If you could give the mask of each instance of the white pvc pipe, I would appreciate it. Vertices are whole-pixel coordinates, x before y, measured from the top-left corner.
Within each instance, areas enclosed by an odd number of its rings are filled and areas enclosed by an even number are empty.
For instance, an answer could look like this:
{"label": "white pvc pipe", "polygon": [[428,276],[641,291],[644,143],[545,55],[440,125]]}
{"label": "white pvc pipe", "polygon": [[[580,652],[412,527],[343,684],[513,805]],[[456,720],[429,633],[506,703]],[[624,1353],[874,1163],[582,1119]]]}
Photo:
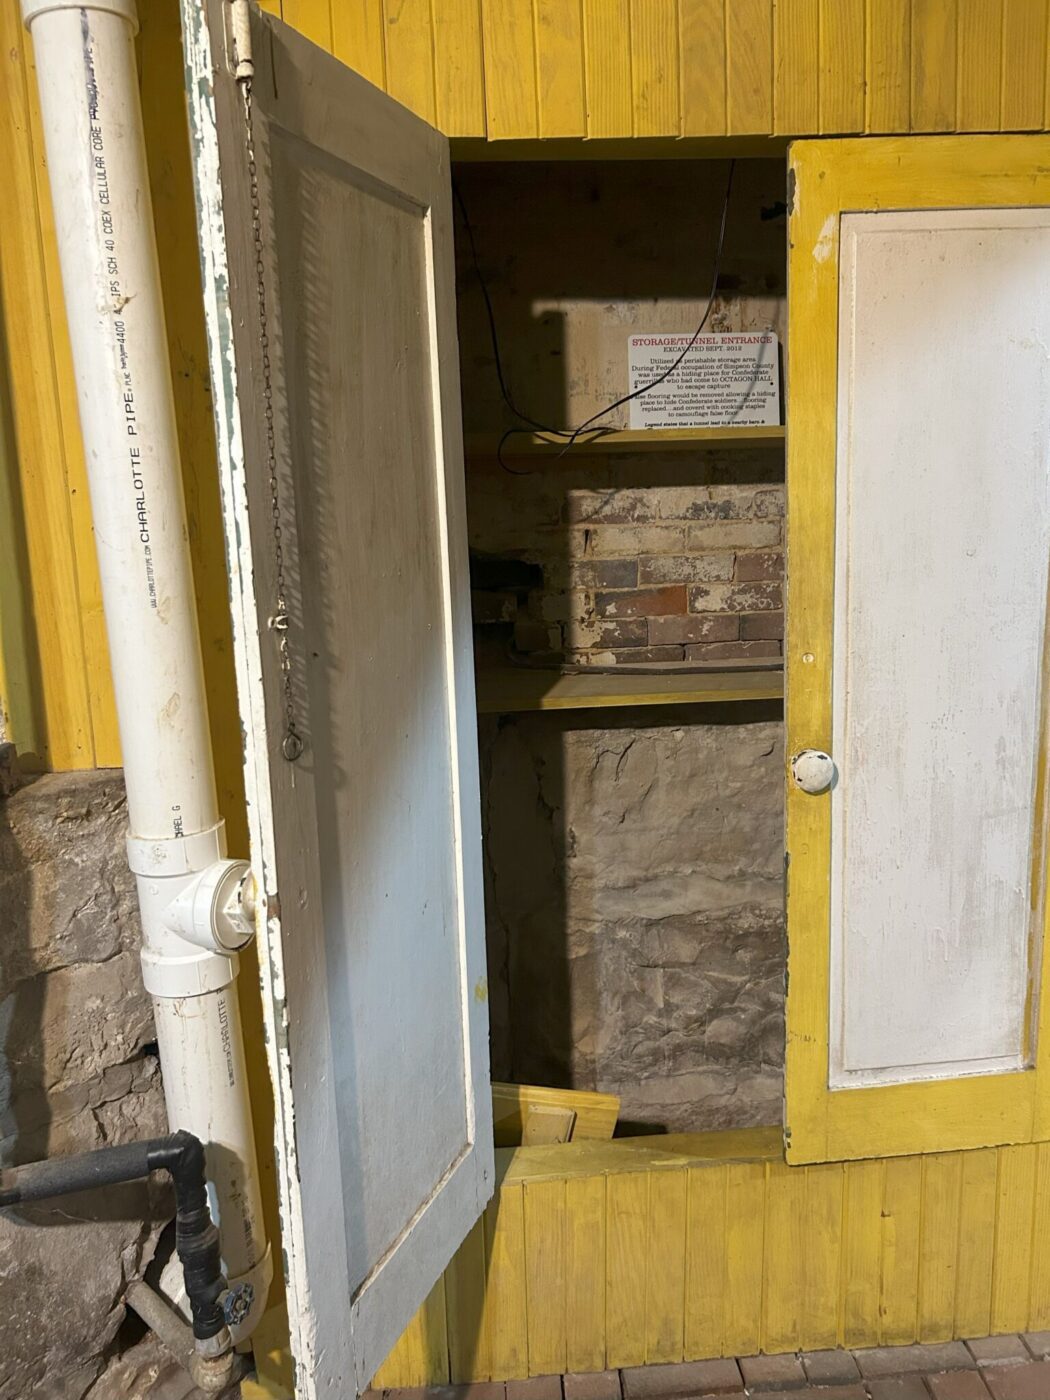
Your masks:
{"label": "white pvc pipe", "polygon": [[55,221],[76,377],[128,797],[130,862],[138,880],[143,927],[143,973],[154,1004],[170,1127],[189,1129],[204,1142],[227,1275],[249,1313],[235,1332],[239,1339],[250,1331],[264,1303],[271,1268],[262,1215],[236,990],[237,955],[181,917],[173,920],[168,907],[226,854],[217,805],[133,38],[137,25],[133,0],[22,0],[36,61]]}

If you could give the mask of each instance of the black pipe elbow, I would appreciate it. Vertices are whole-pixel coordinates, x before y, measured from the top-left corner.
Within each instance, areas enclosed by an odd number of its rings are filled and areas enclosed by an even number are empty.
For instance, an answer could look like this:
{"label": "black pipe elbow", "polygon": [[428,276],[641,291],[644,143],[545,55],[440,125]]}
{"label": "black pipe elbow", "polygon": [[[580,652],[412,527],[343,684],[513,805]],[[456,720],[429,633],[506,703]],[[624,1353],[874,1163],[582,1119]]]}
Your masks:
{"label": "black pipe elbow", "polygon": [[176,1250],[183,1267],[185,1287],[190,1302],[194,1338],[203,1342],[215,1337],[227,1326],[221,1300],[228,1286],[222,1269],[220,1236],[210,1214],[205,1169],[205,1152],[199,1138],[184,1129],[165,1137],[29,1164],[0,1172],[0,1207],[41,1200],[106,1185],[139,1179],[158,1169],[169,1172],[176,1197]]}

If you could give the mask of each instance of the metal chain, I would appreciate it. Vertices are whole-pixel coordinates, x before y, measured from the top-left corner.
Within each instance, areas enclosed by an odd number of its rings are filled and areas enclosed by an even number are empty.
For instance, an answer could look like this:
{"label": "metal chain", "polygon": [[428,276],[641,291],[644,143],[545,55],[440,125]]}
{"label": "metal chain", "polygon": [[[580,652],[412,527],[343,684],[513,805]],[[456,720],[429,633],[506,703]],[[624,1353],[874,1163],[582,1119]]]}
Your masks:
{"label": "metal chain", "polygon": [[273,542],[275,590],[275,609],[269,620],[269,627],[277,635],[284,704],[284,733],[280,751],[286,760],[293,763],[304,753],[305,743],[296,725],[292,656],[289,638],[289,615],[284,560],[273,392],[263,251],[262,221],[253,127],[252,86],[250,76],[240,79],[244,102],[258,308],[259,330],[263,377],[262,391]]}

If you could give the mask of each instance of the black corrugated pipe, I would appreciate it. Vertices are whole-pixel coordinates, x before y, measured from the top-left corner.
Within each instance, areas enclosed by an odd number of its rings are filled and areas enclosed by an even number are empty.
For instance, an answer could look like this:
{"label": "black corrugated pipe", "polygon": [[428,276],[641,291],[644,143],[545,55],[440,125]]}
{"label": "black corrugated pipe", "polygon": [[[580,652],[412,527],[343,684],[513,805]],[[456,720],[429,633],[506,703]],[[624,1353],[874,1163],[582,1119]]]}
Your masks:
{"label": "black corrugated pipe", "polygon": [[227,1328],[221,1299],[228,1286],[222,1270],[219,1233],[211,1218],[206,1188],[204,1148],[198,1138],[184,1129],[168,1136],[9,1168],[0,1172],[0,1207],[7,1207],[139,1179],[156,1170],[167,1170],[173,1183],[176,1200],[176,1249],[183,1267],[186,1291],[191,1307],[193,1336],[212,1355],[230,1348],[228,1333],[223,1347],[219,1336]]}

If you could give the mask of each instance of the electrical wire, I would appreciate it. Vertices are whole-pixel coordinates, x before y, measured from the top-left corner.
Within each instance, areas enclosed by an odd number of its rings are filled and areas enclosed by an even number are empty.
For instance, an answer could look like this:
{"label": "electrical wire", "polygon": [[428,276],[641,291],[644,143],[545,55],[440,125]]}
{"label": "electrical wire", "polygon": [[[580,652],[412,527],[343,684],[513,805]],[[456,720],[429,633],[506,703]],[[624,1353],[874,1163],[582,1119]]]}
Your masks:
{"label": "electrical wire", "polygon": [[[720,274],[736,161],[730,160],[714,259],[710,290],[702,317],[688,343],[670,366],[649,382],[618,398],[574,428],[552,427],[519,410],[510,392],[503,364],[493,303],[481,265],[474,232],[462,193],[456,181],[452,182],[453,195],[466,233],[472,264],[485,307],[497,378],[502,399],[511,413],[525,426],[505,430],[497,447],[497,461],[511,475],[528,475],[533,473],[517,471],[507,465],[503,455],[503,447],[515,435],[535,430],[567,441],[558,456],[563,455],[577,443],[580,435],[618,408],[642,396],[670,378],[682,364],[699,339],[712,311]],[[614,430],[597,428],[598,433]]]}

